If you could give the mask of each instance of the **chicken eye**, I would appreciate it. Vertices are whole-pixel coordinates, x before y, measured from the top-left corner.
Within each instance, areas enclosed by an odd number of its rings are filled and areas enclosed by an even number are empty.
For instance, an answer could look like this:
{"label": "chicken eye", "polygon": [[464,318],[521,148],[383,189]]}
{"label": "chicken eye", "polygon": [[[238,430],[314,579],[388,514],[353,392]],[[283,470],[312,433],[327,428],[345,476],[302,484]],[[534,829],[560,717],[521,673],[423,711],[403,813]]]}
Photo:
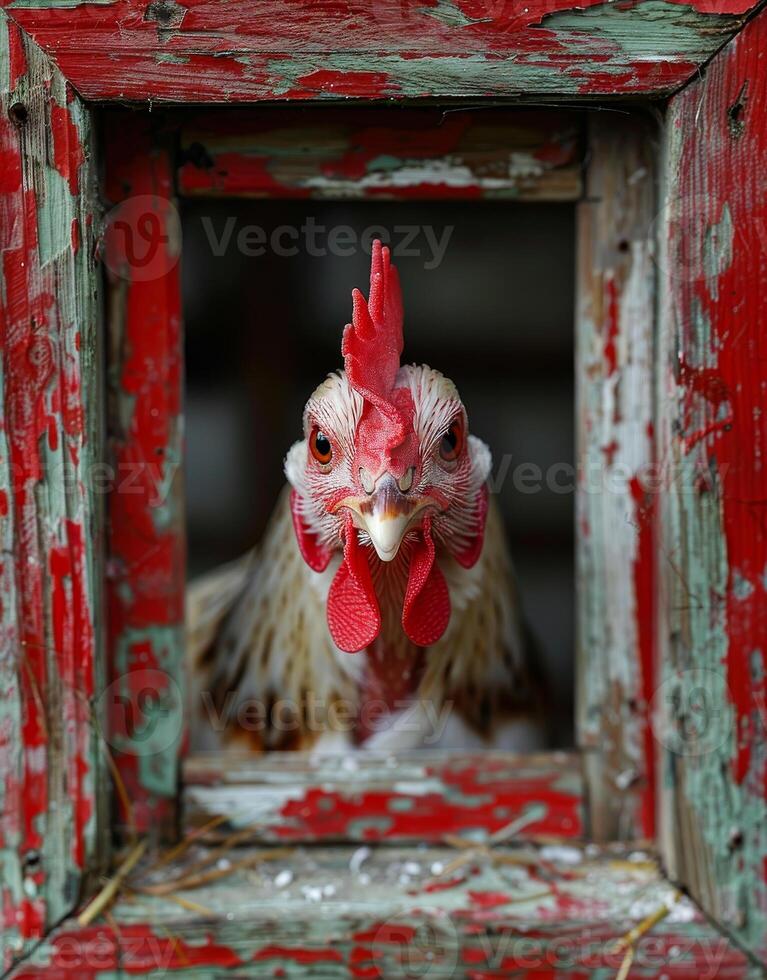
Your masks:
{"label": "chicken eye", "polygon": [[321,431],[315,427],[312,432],[310,440],[310,448],[313,456],[320,464],[326,465],[331,462],[332,454],[332,447],[329,438]]}
{"label": "chicken eye", "polygon": [[450,426],[441,439],[439,451],[442,459],[449,462],[453,462],[458,459],[463,449],[464,441],[464,434],[462,424],[460,420],[456,420]]}

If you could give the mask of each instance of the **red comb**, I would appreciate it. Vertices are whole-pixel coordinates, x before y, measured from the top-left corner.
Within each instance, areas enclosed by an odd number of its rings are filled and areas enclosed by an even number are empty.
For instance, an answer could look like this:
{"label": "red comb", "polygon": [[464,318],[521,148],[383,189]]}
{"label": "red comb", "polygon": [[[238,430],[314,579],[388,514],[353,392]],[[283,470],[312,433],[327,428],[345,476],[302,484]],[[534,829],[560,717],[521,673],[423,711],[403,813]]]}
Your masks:
{"label": "red comb", "polygon": [[342,345],[346,373],[351,385],[374,411],[384,416],[389,423],[385,428],[387,448],[391,450],[402,444],[408,434],[408,423],[392,397],[403,348],[403,310],[399,279],[396,268],[391,265],[389,249],[376,239],[372,245],[370,292],[367,302],[359,289],[353,290],[353,322],[345,327]]}

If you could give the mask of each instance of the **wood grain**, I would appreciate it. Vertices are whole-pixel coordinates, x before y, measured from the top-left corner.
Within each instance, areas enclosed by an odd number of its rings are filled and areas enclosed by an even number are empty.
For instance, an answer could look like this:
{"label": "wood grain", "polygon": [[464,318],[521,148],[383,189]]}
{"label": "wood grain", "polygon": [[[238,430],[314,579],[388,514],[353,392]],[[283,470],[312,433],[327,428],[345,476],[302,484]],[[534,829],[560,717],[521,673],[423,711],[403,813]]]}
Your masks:
{"label": "wood grain", "polygon": [[582,190],[581,165],[582,148],[580,119],[573,114],[497,110],[451,111],[420,109],[315,109],[310,116],[300,110],[238,110],[186,113],[179,118],[181,166],[178,173],[179,193],[193,196],[400,200],[405,199],[496,199],[571,201],[579,198]]}
{"label": "wood grain", "polygon": [[575,6],[572,0],[530,0],[526,4],[478,0],[348,0],[319,4],[306,0],[231,0],[225,4],[211,0],[87,0],[38,0],[24,5],[2,0],[11,16],[48,52],[84,98],[93,100],[182,103],[237,103],[263,101],[436,98],[453,100],[495,97],[539,100],[553,96],[573,98],[670,93],[684,83],[738,28],[754,0],[642,0],[628,5],[588,0]]}
{"label": "wood grain", "polygon": [[0,221],[2,252],[0,259],[0,527],[0,939],[0,970],[29,947],[76,904],[80,885],[107,851],[97,855],[105,798],[96,712],[103,664],[100,545],[102,540],[101,504],[94,487],[94,468],[101,458],[98,384],[98,287],[94,243],[95,200],[91,115],[50,60],[2,14],[0,20]]}
{"label": "wood grain", "polygon": [[649,701],[654,690],[653,479],[653,387],[655,310],[654,219],[656,208],[656,128],[647,116],[599,116],[591,119],[586,199],[578,208],[578,289],[576,323],[577,447],[579,477],[577,494],[578,632],[577,638],[578,678],[577,709],[578,741],[584,752],[591,833],[600,841],[654,835],[654,744],[648,724]]}
{"label": "wood grain", "polygon": [[666,476],[660,501],[661,636],[663,672],[656,700],[657,734],[663,747],[662,839],[669,868],[711,912],[762,958],[767,958],[767,886],[764,857],[767,852],[767,806],[765,713],[767,633],[767,469],[764,464],[767,447],[767,351],[765,347],[764,300],[767,283],[767,124],[767,17],[762,12],[712,63],[705,76],[672,101],[668,118],[662,320],[660,335],[658,408],[661,458]]}
{"label": "wood grain", "polygon": [[565,754],[517,756],[499,752],[468,754],[426,751],[388,757],[364,754],[313,760],[300,753],[272,754],[262,757],[190,757],[185,764],[184,812],[187,832],[193,832],[219,814],[226,815],[228,828],[253,827],[253,840],[286,841],[435,842],[450,833],[495,832],[515,821],[521,821],[519,833],[577,838],[583,834],[582,789],[578,760]]}
{"label": "wood grain", "polygon": [[155,132],[150,117],[121,115],[105,119],[105,191],[109,208],[106,219],[105,256],[108,278],[108,444],[110,465],[115,476],[108,499],[109,516],[107,593],[109,606],[109,696],[110,740],[131,805],[130,813],[121,807],[121,822],[132,823],[137,830],[170,837],[175,832],[179,761],[182,743],[185,559],[182,470],[182,411],[183,351],[179,265],[180,231],[173,199],[173,173],[170,154]]}
{"label": "wood grain", "polygon": [[[244,848],[229,856],[228,876],[176,892],[174,897],[141,895],[141,874],[132,878],[137,890],[115,906],[111,923],[81,929],[66,921],[16,973],[13,980],[61,980],[129,975],[260,978],[410,978],[492,980],[583,980],[617,976],[626,953],[619,940],[654,914],[660,920],[636,941],[631,977],[677,980],[708,976],[728,980],[753,978],[745,955],[709,924],[689,899],[678,895],[663,878],[651,856],[619,848],[539,847],[525,845],[496,847],[491,856],[473,856],[457,872],[448,871],[458,852],[444,847],[298,848],[288,856]],[[199,849],[182,863],[161,869],[161,880],[178,879],[188,864],[208,860],[221,865],[214,852]]]}

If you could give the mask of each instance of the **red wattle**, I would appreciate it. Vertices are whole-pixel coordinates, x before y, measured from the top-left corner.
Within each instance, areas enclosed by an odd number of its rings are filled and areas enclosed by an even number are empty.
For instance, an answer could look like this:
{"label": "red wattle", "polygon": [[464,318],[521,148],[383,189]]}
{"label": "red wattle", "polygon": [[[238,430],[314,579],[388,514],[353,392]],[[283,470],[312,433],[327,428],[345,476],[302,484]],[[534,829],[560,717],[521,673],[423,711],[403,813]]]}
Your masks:
{"label": "red wattle", "polygon": [[435,559],[435,547],[431,536],[430,517],[424,519],[422,532],[411,551],[408,582],[404,602],[402,618],[403,629],[411,641],[418,646],[427,647],[437,642],[445,632],[450,618],[451,607],[448,589],[444,576]]}
{"label": "red wattle", "polygon": [[292,489],[290,497],[290,505],[293,524],[300,552],[307,565],[318,573],[326,569],[332,556],[332,550],[327,546],[320,543],[316,534],[307,527],[303,520],[300,512],[299,497],[296,491]]}
{"label": "red wattle", "polygon": [[331,635],[337,647],[346,652],[353,653],[361,651],[373,643],[381,630],[381,616],[365,551],[359,546],[357,530],[349,517],[346,525],[344,543],[344,559],[334,578],[329,591],[327,603],[327,619]]}
{"label": "red wattle", "polygon": [[461,552],[454,554],[455,559],[461,566],[468,569],[474,566],[478,560],[482,551],[485,527],[489,503],[488,488],[486,484],[481,488],[477,503],[476,529],[467,547]]}

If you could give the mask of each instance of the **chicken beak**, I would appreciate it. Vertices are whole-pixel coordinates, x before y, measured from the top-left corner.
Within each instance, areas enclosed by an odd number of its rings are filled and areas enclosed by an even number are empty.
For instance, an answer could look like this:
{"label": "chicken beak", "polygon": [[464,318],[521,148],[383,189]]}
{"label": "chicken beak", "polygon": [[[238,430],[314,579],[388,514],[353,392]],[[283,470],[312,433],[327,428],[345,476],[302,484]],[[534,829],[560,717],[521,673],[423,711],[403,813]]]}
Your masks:
{"label": "chicken beak", "polygon": [[[354,513],[355,524],[367,533],[380,560],[388,563],[394,559],[408,530],[413,524],[419,512],[432,501],[415,498],[400,489],[403,480],[398,483],[391,474],[385,473],[376,482],[372,493],[361,499],[349,498],[342,503]],[[411,483],[407,483],[408,490]]]}
{"label": "chicken beak", "polygon": [[387,563],[396,557],[410,521],[409,516],[404,514],[389,515],[374,513],[364,519],[365,528],[380,560]]}

